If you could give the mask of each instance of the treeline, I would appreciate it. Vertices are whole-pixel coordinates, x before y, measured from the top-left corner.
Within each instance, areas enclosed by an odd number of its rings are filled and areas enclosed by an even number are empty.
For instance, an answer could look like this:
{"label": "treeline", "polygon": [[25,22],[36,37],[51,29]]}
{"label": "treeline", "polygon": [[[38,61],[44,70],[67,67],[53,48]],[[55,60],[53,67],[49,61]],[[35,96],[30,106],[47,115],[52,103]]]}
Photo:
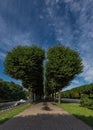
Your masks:
{"label": "treeline", "polygon": [[87,85],[85,85],[75,88],[73,88],[73,89],[62,92],[61,95],[63,98],[73,98],[78,99],[82,97],[84,95],[88,95],[88,97],[93,99],[93,83]]}
{"label": "treeline", "polygon": [[[52,99],[56,93],[57,92],[59,92],[59,104],[61,100],[60,95],[60,91],[72,81],[70,80],[73,80],[75,76],[81,73],[83,69],[82,61],[78,53],[78,52],[75,51],[67,47],[61,46],[63,45],[58,45],[48,48],[48,50],[45,50],[40,47],[32,45],[33,46],[18,46],[14,48],[9,52],[8,53],[5,59],[4,65],[5,67],[5,73],[11,76],[11,77],[22,81],[22,85],[26,87],[29,91],[29,101],[31,101],[31,102],[40,100],[44,97],[48,97],[50,98],[53,94]],[[44,83],[46,87],[42,87],[44,86]]]}
{"label": "treeline", "polygon": [[21,99],[26,99],[27,92],[23,90],[22,86],[19,85],[14,83],[15,82],[9,82],[3,81],[1,78],[0,80],[0,101],[12,101],[16,100],[14,101]]}

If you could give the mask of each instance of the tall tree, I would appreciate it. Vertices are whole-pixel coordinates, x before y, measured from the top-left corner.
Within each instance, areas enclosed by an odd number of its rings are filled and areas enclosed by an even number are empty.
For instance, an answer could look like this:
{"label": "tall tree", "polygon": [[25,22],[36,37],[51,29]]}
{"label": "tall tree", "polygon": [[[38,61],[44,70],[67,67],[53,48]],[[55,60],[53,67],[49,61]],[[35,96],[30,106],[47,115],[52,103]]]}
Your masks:
{"label": "tall tree", "polygon": [[[70,81],[74,79],[75,76],[81,73],[83,68],[82,61],[79,55],[76,51],[70,49],[70,48],[62,46],[63,45],[56,45],[56,46],[49,48],[47,52],[47,56],[46,69],[46,76],[47,82],[46,80],[47,87],[47,91],[50,90],[51,92],[51,93],[55,91],[56,93],[58,90],[60,94],[60,90],[68,85],[69,85]],[[60,96],[58,97],[60,98]],[[60,99],[59,100],[60,103]]]}
{"label": "tall tree", "polygon": [[[5,60],[5,70],[6,74],[8,74],[13,78],[22,80],[23,85],[29,89],[30,91],[31,92],[35,94],[33,95],[39,95],[39,96],[43,94],[43,64],[44,54],[44,50],[42,48],[35,46],[27,47],[29,46],[19,46],[15,48],[12,51],[8,52],[8,53]],[[38,89],[40,93],[37,93],[37,91]],[[41,92],[40,90],[41,88]]]}

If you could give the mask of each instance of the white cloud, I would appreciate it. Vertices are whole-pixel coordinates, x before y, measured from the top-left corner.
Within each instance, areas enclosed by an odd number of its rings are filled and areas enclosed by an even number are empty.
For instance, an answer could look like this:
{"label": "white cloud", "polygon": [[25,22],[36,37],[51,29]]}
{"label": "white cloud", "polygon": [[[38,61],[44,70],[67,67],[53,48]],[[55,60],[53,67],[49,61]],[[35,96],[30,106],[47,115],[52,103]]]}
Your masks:
{"label": "white cloud", "polygon": [[[75,0],[63,0],[64,3],[65,1],[65,15],[59,15],[59,14],[62,9],[61,7],[61,10],[57,2],[55,1],[48,0],[47,4],[47,10],[51,20],[51,23],[54,25],[55,33],[57,40],[61,42],[61,43],[74,49],[76,45],[76,47],[79,52],[82,59],[83,59],[84,69],[83,73],[79,76],[81,77],[87,82],[93,82],[93,27],[93,1],[91,0],[73,1]],[[73,16],[76,21],[75,22],[77,23],[73,23],[77,26],[76,27],[74,30],[72,30],[73,24],[69,23],[74,21],[73,20],[73,18],[71,22],[68,16],[69,10],[67,9],[70,9],[70,12]],[[71,88],[72,87],[75,85],[76,81],[78,86],[80,81],[73,80]],[[75,34],[77,38],[75,40]],[[72,42],[76,42],[77,44],[74,43]],[[59,2],[61,3],[60,0]]]}
{"label": "white cloud", "polygon": [[39,15],[39,16],[40,19],[44,19],[44,16],[43,15]]}
{"label": "white cloud", "polygon": [[2,52],[0,52],[0,60],[4,60],[4,59],[6,55],[6,53]]}
{"label": "white cloud", "polygon": [[[50,21],[48,25],[52,27],[53,27],[56,39],[58,41],[61,43],[74,49],[77,47],[77,50],[79,51],[81,58],[82,56],[84,67],[84,72],[79,76],[83,77],[84,80],[89,82],[93,82],[93,78],[92,80],[93,74],[93,27],[93,0],[83,0],[79,1],[71,0],[61,0],[63,1],[57,0],[45,0],[46,6],[46,10],[44,9],[47,14],[47,16],[46,16],[49,20]],[[13,32],[13,35],[9,30],[6,22],[0,14],[0,48],[2,48],[5,52],[9,50],[18,45],[28,45],[28,46],[35,43],[39,43],[35,41],[39,39],[35,39],[35,35],[34,30],[32,30],[29,32],[20,32],[18,29],[18,33]],[[2,5],[3,9],[7,8],[8,6],[7,0],[5,1],[7,2],[2,2]],[[5,53],[4,52],[0,52],[0,57],[3,59],[5,57]],[[77,80],[73,80],[72,83],[73,85],[78,84],[79,81]],[[43,17],[42,13],[39,17],[40,19],[44,19],[45,15]],[[12,8],[9,8],[11,9],[7,11],[10,11],[11,13]],[[62,6],[61,6],[63,3],[63,9]],[[44,44],[47,44],[47,40],[46,43]]]}
{"label": "white cloud", "polygon": [[27,46],[31,45],[30,34],[31,33],[23,33],[25,34],[15,35],[12,39],[13,42],[14,40],[14,44],[17,45],[24,45],[22,46],[27,45],[29,45]]}
{"label": "white cloud", "polygon": [[71,41],[73,37],[72,32],[71,34],[72,30],[71,32],[71,26],[70,28],[69,23],[65,22],[68,20],[68,15],[67,11],[69,10],[64,10],[66,11],[64,16],[59,15],[59,13],[57,16],[57,12],[58,14],[61,10],[60,11],[60,6],[57,4],[55,0],[53,1],[48,1],[47,5],[46,3],[47,7],[47,11],[50,18],[51,24],[52,25],[53,25],[55,33],[56,39],[57,40],[61,42],[62,44],[66,44],[67,46],[71,46]]}
{"label": "white cloud", "polygon": [[58,1],[60,0],[56,0],[56,3],[60,2]]}
{"label": "white cloud", "polygon": [[89,82],[89,83],[93,82],[93,63],[91,61],[92,57],[89,57],[89,59],[85,58],[84,58],[83,62],[84,66],[84,70],[82,74],[80,74],[80,77],[83,77],[85,81]]}
{"label": "white cloud", "polygon": [[85,80],[89,82],[93,81],[93,69],[92,71],[93,68],[90,68],[89,70],[85,72],[84,76]]}
{"label": "white cloud", "polygon": [[[31,32],[21,32],[19,29],[17,32],[13,32],[12,34],[12,27],[10,31],[10,29],[8,29],[8,27],[5,21],[1,15],[0,16],[0,49],[1,49],[5,52],[9,51],[10,50],[14,47],[20,45],[24,45],[22,46],[27,45],[29,45],[27,46],[34,44],[36,41],[34,35],[34,33],[30,31]],[[3,55],[2,53],[1,55]]]}
{"label": "white cloud", "polygon": [[64,0],[65,3],[73,2],[73,0]]}
{"label": "white cloud", "polygon": [[80,82],[79,81],[75,79],[75,80],[72,81],[72,83],[76,85],[80,84]]}
{"label": "white cloud", "polygon": [[2,43],[0,44],[1,48],[3,48],[4,51],[9,51],[10,50],[14,47],[20,45],[24,45],[22,46],[27,45],[28,45],[28,46],[35,43],[33,42],[35,41],[30,40],[31,36],[30,38],[30,33],[22,33],[24,34],[20,34],[16,35],[18,34],[13,34],[11,37],[9,36],[5,38],[0,39],[2,40]]}

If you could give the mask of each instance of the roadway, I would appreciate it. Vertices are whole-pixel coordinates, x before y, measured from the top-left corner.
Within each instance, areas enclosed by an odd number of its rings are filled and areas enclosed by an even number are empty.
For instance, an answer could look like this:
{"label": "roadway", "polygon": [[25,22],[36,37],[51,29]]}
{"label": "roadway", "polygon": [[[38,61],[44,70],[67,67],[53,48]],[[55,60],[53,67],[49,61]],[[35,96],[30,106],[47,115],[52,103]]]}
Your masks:
{"label": "roadway", "polygon": [[15,101],[11,102],[3,103],[0,103],[0,110],[3,110],[8,109],[14,107],[15,103],[17,102]]}
{"label": "roadway", "polygon": [[[12,101],[14,102],[1,103],[0,104],[0,110],[3,110],[11,108],[15,106],[15,103],[18,101]],[[62,98],[61,101],[64,102],[76,103],[80,103],[80,100],[76,99],[72,99]]]}

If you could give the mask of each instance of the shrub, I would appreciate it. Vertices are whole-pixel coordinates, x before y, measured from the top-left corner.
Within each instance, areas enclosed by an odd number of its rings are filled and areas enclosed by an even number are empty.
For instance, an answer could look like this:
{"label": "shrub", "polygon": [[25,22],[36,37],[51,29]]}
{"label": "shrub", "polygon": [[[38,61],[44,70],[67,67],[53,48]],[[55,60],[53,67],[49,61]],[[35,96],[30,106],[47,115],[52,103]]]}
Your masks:
{"label": "shrub", "polygon": [[93,94],[90,94],[90,98],[93,99]]}
{"label": "shrub", "polygon": [[81,105],[81,106],[93,109],[93,100],[91,99],[89,99],[88,95],[83,95],[81,98],[81,103],[80,101]]}

